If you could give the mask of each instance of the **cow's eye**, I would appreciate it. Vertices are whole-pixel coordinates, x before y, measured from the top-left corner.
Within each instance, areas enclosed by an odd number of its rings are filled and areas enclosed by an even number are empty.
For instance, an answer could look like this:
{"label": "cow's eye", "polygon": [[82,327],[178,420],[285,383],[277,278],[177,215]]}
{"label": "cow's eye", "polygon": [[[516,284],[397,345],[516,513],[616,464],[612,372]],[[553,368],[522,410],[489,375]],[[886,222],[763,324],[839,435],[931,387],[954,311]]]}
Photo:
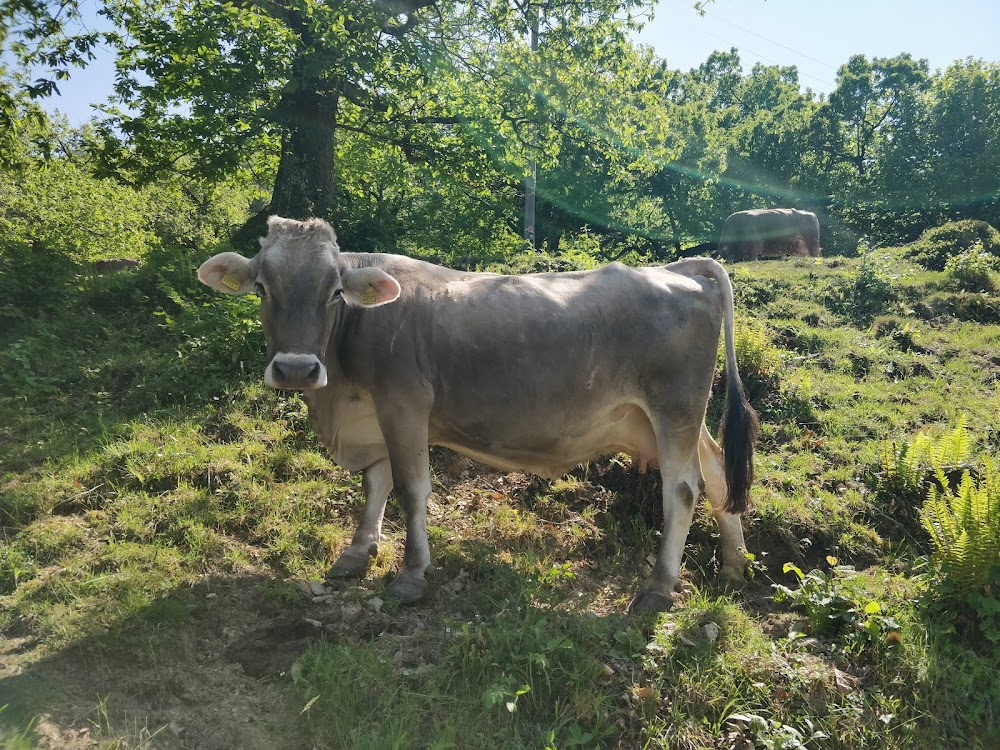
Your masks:
{"label": "cow's eye", "polygon": [[337,288],[332,292],[331,299],[332,302],[337,302],[342,298],[343,292],[343,288]]}
{"label": "cow's eye", "polygon": [[260,282],[256,282],[255,287],[255,293],[262,299],[267,297],[264,286]]}

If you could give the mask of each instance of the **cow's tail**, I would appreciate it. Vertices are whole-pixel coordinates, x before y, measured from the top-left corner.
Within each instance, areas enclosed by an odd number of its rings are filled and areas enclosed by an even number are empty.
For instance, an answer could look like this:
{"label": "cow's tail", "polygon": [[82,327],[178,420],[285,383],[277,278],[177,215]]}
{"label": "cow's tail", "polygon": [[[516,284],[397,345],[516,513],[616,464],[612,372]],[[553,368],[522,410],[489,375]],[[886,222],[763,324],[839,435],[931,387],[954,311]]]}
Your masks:
{"label": "cow's tail", "polygon": [[753,456],[760,427],[757,414],[748,401],[738,369],[735,348],[734,298],[732,285],[724,267],[711,258],[690,258],[668,264],[667,269],[689,276],[698,275],[713,279],[719,287],[722,296],[724,317],[723,322],[725,357],[726,403],[720,426],[725,474],[728,488],[725,509],[728,513],[742,513],[749,507],[749,492],[754,476]]}

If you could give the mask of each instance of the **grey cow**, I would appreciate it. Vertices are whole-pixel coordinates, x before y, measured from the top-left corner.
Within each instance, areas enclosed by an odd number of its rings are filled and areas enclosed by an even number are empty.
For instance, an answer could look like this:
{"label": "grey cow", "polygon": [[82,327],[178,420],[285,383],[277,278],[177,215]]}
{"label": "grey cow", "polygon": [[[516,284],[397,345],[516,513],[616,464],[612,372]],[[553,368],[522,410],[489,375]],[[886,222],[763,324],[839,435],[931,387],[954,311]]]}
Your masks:
{"label": "grey cow", "polygon": [[[296,221],[271,216],[259,253],[251,260],[231,252],[216,255],[199,267],[200,280],[227,294],[259,293],[269,360],[263,378],[270,387],[302,390],[315,430],[339,466],[363,472],[364,510],[353,540],[329,571],[328,577],[362,576],[377,551],[387,496],[394,487],[407,517],[403,563],[388,594],[405,603],[422,597],[430,564],[426,507],[431,488],[427,446],[442,445],[499,468],[556,477],[597,455],[629,452],[641,466],[659,466],[663,477],[664,532],[655,567],[633,610],[667,609],[678,584],[683,547],[698,499],[707,494],[721,529],[725,580],[743,580],[744,540],[739,515],[747,506],[758,420],[745,395],[735,360],[732,288],[725,270],[712,259],[687,259],[664,267],[632,269],[616,263],[595,271],[507,276],[456,271],[397,255],[340,252],[333,229],[323,220]],[[722,327],[725,334],[727,392],[721,450],[704,423]]]}
{"label": "grey cow", "polygon": [[733,213],[726,219],[719,244],[720,257],[730,261],[755,260],[762,256],[780,257],[787,256],[820,257],[820,229],[817,217],[813,212],[794,209],[771,209],[753,209]]}

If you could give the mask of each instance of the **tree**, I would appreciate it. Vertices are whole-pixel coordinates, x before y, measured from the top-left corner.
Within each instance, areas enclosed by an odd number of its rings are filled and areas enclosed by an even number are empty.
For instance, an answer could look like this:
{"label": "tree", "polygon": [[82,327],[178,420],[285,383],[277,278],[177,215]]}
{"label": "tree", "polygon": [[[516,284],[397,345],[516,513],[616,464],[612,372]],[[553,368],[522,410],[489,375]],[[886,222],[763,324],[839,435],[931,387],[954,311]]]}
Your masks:
{"label": "tree", "polygon": [[969,59],[953,64],[934,80],[928,103],[927,139],[929,147],[928,161],[932,163],[929,192],[944,217],[980,219],[1000,227],[1000,196],[997,179],[1000,174],[1000,64]]}
{"label": "tree", "polygon": [[[487,111],[469,101],[491,96],[482,86],[483,51],[521,42],[528,14],[540,7],[549,46],[559,50],[589,34],[616,29],[632,0],[583,0],[539,6],[495,0],[470,4],[428,0],[393,0],[376,4],[355,0],[338,4],[296,0],[278,2],[194,0],[112,0],[105,13],[120,27],[117,95],[123,106],[108,113],[106,157],[116,167],[129,165],[150,171],[175,166],[183,155],[201,172],[235,170],[248,153],[267,150],[278,155],[269,211],[296,217],[311,215],[335,217],[340,186],[335,183],[338,136],[349,131],[400,149],[408,161],[451,166],[451,145],[466,146],[478,127],[487,136],[486,147],[498,140],[492,134],[514,130],[519,137],[526,131],[527,100],[511,108]],[[458,92],[455,81],[475,75],[471,93]]]}
{"label": "tree", "polygon": [[875,178],[878,164],[895,139],[917,127],[918,98],[930,85],[927,60],[916,60],[906,53],[890,58],[869,59],[863,55],[854,55],[838,71],[836,88],[813,119],[812,148],[821,154],[822,179],[832,197],[843,207],[847,221],[863,235],[876,237],[886,207],[883,203],[882,185]]}

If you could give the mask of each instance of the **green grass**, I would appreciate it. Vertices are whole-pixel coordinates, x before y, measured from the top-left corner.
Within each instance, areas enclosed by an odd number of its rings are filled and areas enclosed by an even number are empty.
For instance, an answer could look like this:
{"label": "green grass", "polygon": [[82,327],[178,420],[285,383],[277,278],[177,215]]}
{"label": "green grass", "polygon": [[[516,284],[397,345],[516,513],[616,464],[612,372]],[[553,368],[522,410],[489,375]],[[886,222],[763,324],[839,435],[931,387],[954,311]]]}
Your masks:
{"label": "green grass", "polygon": [[[333,465],[316,442],[302,401],[270,392],[259,383],[264,358],[252,301],[220,299],[194,287],[194,257],[162,255],[140,270],[97,278],[52,258],[44,288],[22,292],[16,316],[6,307],[0,343],[0,707],[0,743],[31,748],[41,731],[88,731],[98,747],[181,747],[208,736],[217,746],[661,748],[802,746],[843,748],[996,747],[1000,659],[967,611],[941,605],[923,559],[932,549],[919,523],[920,495],[893,492],[885,481],[885,450],[920,433],[943,434],[963,416],[975,441],[971,463],[996,448],[1000,407],[1000,326],[992,316],[1000,297],[954,291],[943,273],[917,270],[898,254],[887,254],[882,298],[857,306],[859,260],[823,259],[741,264],[732,272],[743,324],[740,350],[752,398],[763,419],[753,508],[745,522],[753,576],[745,591],[724,593],[717,587],[718,533],[708,512],[698,512],[685,557],[685,590],[671,614],[635,619],[624,614],[659,539],[658,479],[637,474],[617,459],[597,462],[555,482],[487,471],[445,451],[433,451],[434,491],[429,530],[435,563],[428,598],[416,607],[368,609],[400,561],[403,526],[394,502],[387,512],[384,542],[367,580],[342,587],[332,602],[314,603],[300,594],[295,582],[318,578],[350,537],[362,502],[359,479]],[[820,594],[856,611],[832,629],[818,626],[807,594],[775,602],[772,583],[797,588],[784,563],[827,575]],[[872,617],[889,617],[899,628],[865,630]],[[858,572],[831,572],[828,555]]]}

